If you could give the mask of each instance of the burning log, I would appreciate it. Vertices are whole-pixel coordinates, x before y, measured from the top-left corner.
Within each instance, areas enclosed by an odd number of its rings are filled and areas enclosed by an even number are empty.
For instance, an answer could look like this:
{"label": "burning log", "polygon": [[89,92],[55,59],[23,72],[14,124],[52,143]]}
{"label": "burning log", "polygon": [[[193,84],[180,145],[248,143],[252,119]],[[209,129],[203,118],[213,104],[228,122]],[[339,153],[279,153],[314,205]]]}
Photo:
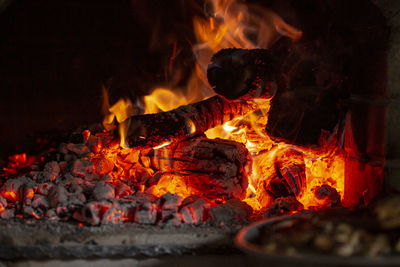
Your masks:
{"label": "burning log", "polygon": [[[163,147],[160,151],[156,150],[153,156],[153,161],[152,165],[157,169],[165,173],[173,173],[172,176],[179,176],[186,184],[190,188],[198,191],[202,196],[211,200],[236,198],[242,199],[245,195],[248,184],[248,175],[251,171],[251,159],[248,151],[243,144],[228,140],[216,139],[208,139],[204,137],[198,137]],[[157,186],[162,185],[161,178]],[[165,186],[171,186],[170,182]]]}
{"label": "burning log", "polygon": [[266,211],[264,214],[265,217],[279,216],[288,213],[295,211],[300,211],[304,209],[303,205],[294,197],[293,196],[289,196],[287,197],[282,197],[275,199],[271,205]]}
{"label": "burning log", "polygon": [[302,153],[299,152],[293,149],[286,149],[286,150],[278,152],[275,159],[275,164],[274,171],[269,178],[263,182],[263,186],[260,187],[260,190],[264,190],[270,195],[275,198],[292,196],[296,196],[300,195],[303,190],[305,186],[306,179],[305,170],[305,165]]}
{"label": "burning log", "polygon": [[[238,116],[242,116],[252,111],[254,111],[259,107],[253,101],[243,100],[230,101],[220,96],[215,96],[208,99],[195,103],[183,106],[167,112],[163,112],[155,114],[151,114],[139,115],[131,117],[130,126],[128,130],[128,142],[131,147],[155,147],[167,142],[177,142],[196,135],[202,134],[207,130],[215,127],[233,119]],[[252,95],[251,91],[249,94]]]}
{"label": "burning log", "polygon": [[[292,47],[274,48],[268,50],[262,49],[223,49],[213,56],[212,61],[208,68],[207,74],[209,82],[217,93],[229,99],[247,98],[258,94],[268,98],[272,98],[266,130],[274,140],[305,145],[318,144],[322,130],[333,131],[345,112],[345,101],[347,96],[342,91],[339,77],[325,77],[326,73],[318,68],[322,60],[320,59],[299,64],[298,60],[305,56],[301,55],[288,55],[279,49],[298,51]],[[317,69],[316,77],[306,84],[302,84],[309,73],[313,69]],[[323,81],[329,85],[322,84]],[[324,81],[329,78],[329,82]]]}
{"label": "burning log", "polygon": [[212,64],[208,65],[207,74],[209,82],[217,93],[229,99],[234,99],[260,96],[262,95],[267,98],[271,98],[275,94],[277,87],[276,79],[279,69],[279,65],[275,57],[271,54],[269,50],[261,49],[255,49],[251,50],[243,49],[222,49],[211,58]]}

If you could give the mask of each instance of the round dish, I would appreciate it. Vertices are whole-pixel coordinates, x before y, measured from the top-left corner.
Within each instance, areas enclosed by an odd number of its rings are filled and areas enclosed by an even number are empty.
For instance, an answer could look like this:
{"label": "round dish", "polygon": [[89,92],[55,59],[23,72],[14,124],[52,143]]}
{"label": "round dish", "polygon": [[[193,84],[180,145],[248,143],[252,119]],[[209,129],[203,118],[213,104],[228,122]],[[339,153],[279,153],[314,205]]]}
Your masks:
{"label": "round dish", "polygon": [[300,255],[288,255],[277,253],[269,253],[265,251],[261,245],[256,243],[265,228],[266,229],[271,228],[278,223],[290,222],[297,218],[300,219],[310,219],[318,213],[309,212],[303,213],[266,219],[249,225],[240,230],[235,239],[235,243],[238,248],[247,254],[252,266],[354,266],[400,266],[400,256],[380,257],[363,257],[359,256],[343,257],[333,255],[329,255],[315,252],[311,253],[307,253]]}

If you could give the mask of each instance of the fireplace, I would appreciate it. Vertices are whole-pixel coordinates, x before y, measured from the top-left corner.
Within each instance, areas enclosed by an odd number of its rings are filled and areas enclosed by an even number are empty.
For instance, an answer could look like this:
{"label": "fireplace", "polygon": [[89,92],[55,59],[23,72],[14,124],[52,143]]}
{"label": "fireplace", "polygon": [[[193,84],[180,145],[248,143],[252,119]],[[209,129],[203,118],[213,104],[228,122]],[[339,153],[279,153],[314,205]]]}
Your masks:
{"label": "fireplace", "polygon": [[[8,37],[3,43],[6,66],[2,78],[11,89],[7,106],[12,116],[1,115],[13,125],[4,136],[3,155],[15,154],[4,161],[1,186],[2,235],[8,242],[1,247],[3,259],[41,258],[135,257],[185,253],[236,253],[230,246],[233,234],[243,225],[267,217],[336,208],[357,209],[368,205],[378,196],[396,189],[397,132],[396,127],[396,62],[397,12],[395,1],[335,1],[299,3],[295,1],[204,1],[201,5],[182,1],[167,3],[133,1],[88,3],[39,1],[34,3],[10,2],[0,15]],[[34,21],[31,27],[13,25],[13,19]],[[43,84],[43,94],[39,98],[36,92]],[[28,140],[20,132],[32,133]],[[6,233],[12,227],[14,234]]]}

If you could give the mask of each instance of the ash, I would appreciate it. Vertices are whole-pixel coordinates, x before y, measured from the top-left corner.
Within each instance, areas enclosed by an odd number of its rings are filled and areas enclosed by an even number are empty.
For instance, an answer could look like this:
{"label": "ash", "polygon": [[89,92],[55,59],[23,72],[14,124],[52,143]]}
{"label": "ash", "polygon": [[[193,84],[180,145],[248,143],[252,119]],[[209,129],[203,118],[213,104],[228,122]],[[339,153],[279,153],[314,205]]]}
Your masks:
{"label": "ash", "polygon": [[[96,135],[86,130],[71,135],[70,142],[63,143],[56,149],[51,149],[42,154],[31,157],[22,154],[13,156],[1,175],[0,202],[0,218],[11,221],[20,220],[28,224],[35,220],[75,222],[79,226],[96,226],[108,224],[134,223],[142,225],[171,225],[176,226],[184,224],[194,225],[207,224],[219,225],[240,224],[249,222],[252,212],[251,206],[233,197],[227,198],[223,195],[216,201],[211,201],[202,195],[183,196],[168,192],[157,196],[153,194],[159,173],[151,167],[149,150],[124,152],[115,142],[115,138],[109,132],[99,131]],[[122,174],[118,168],[123,163],[125,167]]]}

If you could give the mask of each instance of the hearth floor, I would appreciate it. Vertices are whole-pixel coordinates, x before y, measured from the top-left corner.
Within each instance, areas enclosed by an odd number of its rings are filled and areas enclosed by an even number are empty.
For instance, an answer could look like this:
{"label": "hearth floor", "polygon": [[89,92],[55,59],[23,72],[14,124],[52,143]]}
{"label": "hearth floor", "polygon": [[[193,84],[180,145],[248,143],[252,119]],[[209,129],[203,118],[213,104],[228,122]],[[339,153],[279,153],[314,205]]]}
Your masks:
{"label": "hearth floor", "polygon": [[0,220],[0,261],[27,259],[31,260],[66,259],[110,258],[121,257],[155,257],[166,255],[232,253],[238,253],[233,244],[233,237],[241,227],[240,225],[219,227],[206,225],[182,225],[178,226],[168,225],[161,226],[132,224],[104,225],[94,227],[80,226],[76,223],[47,221],[31,221],[27,223],[17,220]]}

